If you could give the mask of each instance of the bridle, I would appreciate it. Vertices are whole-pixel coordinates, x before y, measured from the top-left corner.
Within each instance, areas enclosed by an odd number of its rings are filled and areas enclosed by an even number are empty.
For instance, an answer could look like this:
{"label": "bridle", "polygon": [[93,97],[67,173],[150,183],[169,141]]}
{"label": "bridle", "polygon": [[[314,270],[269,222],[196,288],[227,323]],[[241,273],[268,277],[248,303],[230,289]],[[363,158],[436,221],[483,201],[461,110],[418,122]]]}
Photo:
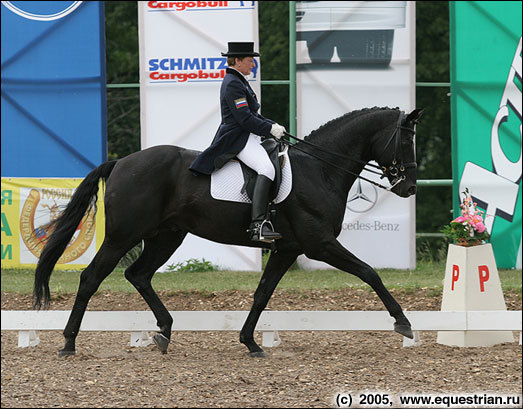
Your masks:
{"label": "bridle", "polygon": [[403,125],[405,117],[405,112],[401,110],[395,130],[387,142],[382,152],[377,158],[378,164],[382,158],[388,147],[394,139],[394,144],[393,159],[391,165],[388,167],[380,167],[383,173],[379,178],[390,177],[392,180],[392,187],[406,179],[405,173],[407,169],[417,168],[417,164],[415,161],[404,163],[401,146],[401,130],[411,131],[411,129]]}
{"label": "bridle", "polygon": [[378,164],[389,146],[394,140],[394,150],[392,163],[389,167],[377,165],[334,152],[323,147],[292,135],[284,131],[285,136],[296,140],[319,151],[341,159],[363,164],[366,171],[379,175],[381,180],[386,177],[391,178],[391,186],[389,187],[364,177],[327,160],[315,154],[303,149],[289,140],[281,139],[279,141],[287,146],[300,151],[325,163],[332,167],[357,177],[385,190],[390,191],[397,185],[406,179],[405,173],[407,169],[417,168],[416,162],[412,162],[404,163],[401,148],[401,131],[406,130],[411,131],[411,129],[403,125],[405,117],[404,111],[401,111],[395,128],[388,140],[382,152],[377,158]]}

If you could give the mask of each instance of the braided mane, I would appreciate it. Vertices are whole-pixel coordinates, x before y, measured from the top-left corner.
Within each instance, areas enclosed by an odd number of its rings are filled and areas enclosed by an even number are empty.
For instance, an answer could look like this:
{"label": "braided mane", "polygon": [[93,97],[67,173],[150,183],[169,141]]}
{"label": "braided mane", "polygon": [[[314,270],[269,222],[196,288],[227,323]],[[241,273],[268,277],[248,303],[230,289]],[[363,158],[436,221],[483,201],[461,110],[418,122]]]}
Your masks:
{"label": "braided mane", "polygon": [[348,122],[358,118],[366,114],[372,113],[376,111],[387,110],[399,110],[399,108],[380,107],[374,106],[374,107],[351,111],[337,118],[333,119],[322,125],[307,136],[303,139],[309,140],[314,139],[318,136],[316,135],[323,133],[326,129],[331,127],[341,122]]}

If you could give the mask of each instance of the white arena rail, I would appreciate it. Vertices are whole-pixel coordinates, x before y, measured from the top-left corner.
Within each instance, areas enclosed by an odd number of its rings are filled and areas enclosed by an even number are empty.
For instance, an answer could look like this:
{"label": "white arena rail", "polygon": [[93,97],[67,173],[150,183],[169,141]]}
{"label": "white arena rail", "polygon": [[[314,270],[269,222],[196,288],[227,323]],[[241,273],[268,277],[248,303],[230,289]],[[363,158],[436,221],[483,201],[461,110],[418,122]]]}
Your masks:
{"label": "white arena rail", "polygon": [[[280,344],[278,331],[392,331],[394,320],[386,311],[263,311],[255,330],[262,332],[262,346],[273,347]],[[421,343],[419,331],[520,331],[519,345],[521,342],[522,320],[522,311],[404,311],[411,323],[414,335],[413,340],[404,337],[403,346],[413,346]],[[82,321],[80,331],[112,331],[131,332],[131,346],[147,346],[152,341],[147,331],[159,331],[152,311],[87,311]],[[29,310],[19,311],[1,310],[1,330],[19,331],[18,347],[38,346],[39,340],[36,331],[43,330],[64,330],[71,311],[39,311]],[[249,311],[170,311],[174,321],[172,331],[240,331],[247,317]]]}

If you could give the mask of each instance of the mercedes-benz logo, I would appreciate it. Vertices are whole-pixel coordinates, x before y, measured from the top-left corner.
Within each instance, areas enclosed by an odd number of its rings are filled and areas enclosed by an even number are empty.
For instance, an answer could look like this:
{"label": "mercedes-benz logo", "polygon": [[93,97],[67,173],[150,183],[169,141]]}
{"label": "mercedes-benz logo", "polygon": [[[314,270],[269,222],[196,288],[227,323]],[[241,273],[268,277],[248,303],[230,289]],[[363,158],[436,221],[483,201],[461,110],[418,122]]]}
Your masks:
{"label": "mercedes-benz logo", "polygon": [[358,213],[364,213],[369,211],[376,205],[378,198],[378,193],[376,187],[370,183],[362,180],[358,178],[355,184],[354,184],[349,192],[348,199],[346,206],[348,210]]}

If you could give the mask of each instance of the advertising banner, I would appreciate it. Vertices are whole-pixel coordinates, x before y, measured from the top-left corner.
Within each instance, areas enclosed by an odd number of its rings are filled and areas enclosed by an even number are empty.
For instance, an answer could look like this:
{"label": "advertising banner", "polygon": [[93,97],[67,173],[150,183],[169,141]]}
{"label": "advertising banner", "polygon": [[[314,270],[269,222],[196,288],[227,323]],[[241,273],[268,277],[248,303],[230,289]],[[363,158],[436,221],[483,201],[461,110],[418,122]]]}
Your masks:
{"label": "advertising banner", "polygon": [[106,99],[104,13],[104,2],[60,1],[1,1],[1,73],[2,79],[1,102],[1,175],[11,177],[83,177],[107,158],[106,145]]}
{"label": "advertising banner", "polygon": [[[415,108],[415,3],[403,1],[378,1],[370,2],[348,1],[323,1],[317,2],[297,1],[296,7],[297,117],[298,136],[302,137],[329,121],[352,111],[372,107],[398,107],[408,113]],[[341,244],[355,255],[374,267],[408,269],[415,268],[415,198],[403,199],[358,178],[349,193],[342,231],[338,238]],[[299,262],[305,268],[329,268],[326,264],[300,257]],[[363,171],[362,176],[383,183],[376,175]],[[383,243],[377,252],[375,243]],[[329,207],[326,202],[324,211],[328,213]]]}
{"label": "advertising banner", "polygon": [[458,217],[461,193],[468,187],[473,198],[485,212],[485,225],[491,236],[491,241],[498,268],[521,268],[522,193],[521,188],[522,164],[521,120],[522,110],[521,78],[522,74],[522,55],[521,2],[499,1],[450,2],[451,20],[451,107],[452,111],[453,199],[454,216]]}
{"label": "advertising banner", "polygon": [[[1,178],[1,268],[8,268],[35,267],[41,252],[48,238],[54,229],[49,224],[58,217],[69,201],[76,187],[81,183],[82,179],[40,179],[18,178]],[[79,269],[85,267],[91,261],[104,239],[104,215],[103,196],[100,192],[98,196],[96,217],[92,210],[86,215],[78,227],[70,243],[59,260],[56,268],[67,269]]]}
{"label": "advertising banner", "polygon": [[[152,2],[138,2],[139,19],[140,70],[141,126],[141,149],[157,145],[168,144],[201,151],[210,145],[221,121],[219,95],[221,83],[225,75],[226,58],[220,55],[228,50],[228,42],[243,41],[253,41],[258,52],[258,18],[257,1]],[[162,268],[194,258],[207,260],[223,268],[235,270],[261,270],[261,250],[241,247],[220,245],[189,234],[182,245]],[[256,66],[248,79],[260,100],[260,60],[256,58]]]}

